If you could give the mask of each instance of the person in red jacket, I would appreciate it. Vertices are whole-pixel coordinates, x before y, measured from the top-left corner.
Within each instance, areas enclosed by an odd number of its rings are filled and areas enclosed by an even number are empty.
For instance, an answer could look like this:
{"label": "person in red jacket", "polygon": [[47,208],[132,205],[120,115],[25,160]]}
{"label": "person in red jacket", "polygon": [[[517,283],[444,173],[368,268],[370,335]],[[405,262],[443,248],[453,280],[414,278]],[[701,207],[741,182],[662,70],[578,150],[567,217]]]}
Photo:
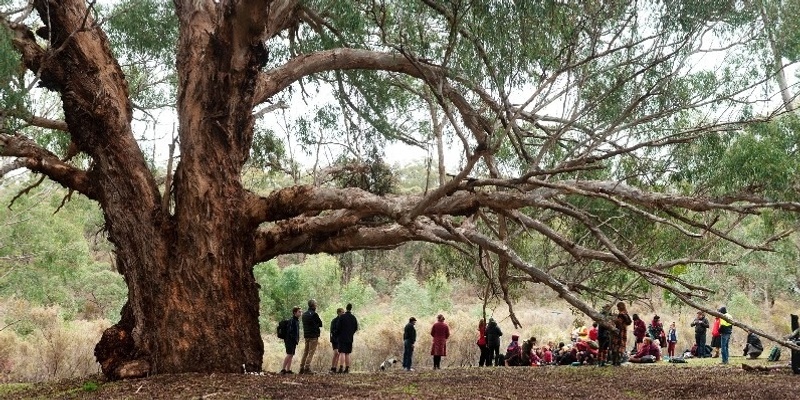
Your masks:
{"label": "person in red jacket", "polygon": [[450,335],[449,326],[444,322],[445,318],[441,313],[437,317],[437,322],[432,326],[431,335],[433,338],[431,350],[431,354],[433,357],[433,369],[441,369],[441,357],[446,356],[446,343]]}
{"label": "person in red jacket", "polygon": [[479,367],[487,366],[491,366],[492,362],[487,342],[486,333],[486,329],[487,325],[485,319],[481,318],[478,324],[478,337],[476,343],[479,348],[480,353],[479,362]]}
{"label": "person in red jacket", "polygon": [[641,349],[633,356],[628,360],[633,363],[652,362],[659,361],[661,354],[660,347],[653,344],[653,340],[649,337],[645,337],[642,344]]}
{"label": "person in red jacket", "polygon": [[719,317],[715,317],[712,327],[712,335],[711,346],[713,349],[713,353],[712,358],[718,358],[720,354],[721,341],[720,326],[720,322],[721,322]]}

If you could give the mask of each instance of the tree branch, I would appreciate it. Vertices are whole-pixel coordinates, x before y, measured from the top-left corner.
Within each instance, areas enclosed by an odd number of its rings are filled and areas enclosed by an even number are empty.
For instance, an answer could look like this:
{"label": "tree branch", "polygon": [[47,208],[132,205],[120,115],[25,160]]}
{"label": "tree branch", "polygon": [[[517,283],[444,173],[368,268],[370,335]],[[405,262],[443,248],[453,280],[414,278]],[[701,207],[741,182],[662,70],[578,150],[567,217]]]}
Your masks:
{"label": "tree branch", "polygon": [[[41,173],[65,187],[79,192],[92,199],[98,200],[98,195],[95,191],[86,172],[60,160],[57,155],[41,147],[30,139],[20,135],[0,134],[0,156],[19,157],[9,165],[19,168],[23,167],[35,172]],[[12,170],[3,167],[1,177]]]}

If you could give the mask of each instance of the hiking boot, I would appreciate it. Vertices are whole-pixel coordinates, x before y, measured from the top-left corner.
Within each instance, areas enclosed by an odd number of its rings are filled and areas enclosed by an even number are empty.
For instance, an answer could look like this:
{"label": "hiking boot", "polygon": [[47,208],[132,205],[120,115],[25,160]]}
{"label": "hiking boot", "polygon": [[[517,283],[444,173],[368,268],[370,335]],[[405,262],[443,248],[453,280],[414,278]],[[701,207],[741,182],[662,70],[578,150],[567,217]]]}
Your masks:
{"label": "hiking boot", "polygon": [[342,373],[346,374],[349,373],[349,366],[347,367],[345,367],[344,371]]}
{"label": "hiking boot", "polygon": [[284,373],[289,374],[293,374],[295,373],[291,370],[286,370],[286,372]]}
{"label": "hiking boot", "polygon": [[340,366],[337,373],[344,373],[344,367]]}
{"label": "hiking boot", "polygon": [[278,372],[282,375],[288,374],[287,373],[287,371],[285,369],[283,369]]}
{"label": "hiking boot", "polygon": [[337,369],[335,367],[331,367],[330,369],[330,373],[333,374],[337,372]]}
{"label": "hiking boot", "polygon": [[313,375],[314,373],[314,372],[307,368],[306,369],[302,369],[300,370],[300,374],[306,374]]}

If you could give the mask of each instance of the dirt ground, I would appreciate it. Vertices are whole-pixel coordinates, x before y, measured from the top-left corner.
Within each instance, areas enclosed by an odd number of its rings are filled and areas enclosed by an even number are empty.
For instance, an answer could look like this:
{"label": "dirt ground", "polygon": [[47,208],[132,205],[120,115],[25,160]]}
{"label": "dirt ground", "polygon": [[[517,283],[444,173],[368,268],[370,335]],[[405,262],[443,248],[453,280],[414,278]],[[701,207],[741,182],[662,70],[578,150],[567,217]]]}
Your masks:
{"label": "dirt ground", "polygon": [[800,375],[795,375],[787,368],[765,372],[745,372],[740,364],[704,366],[685,364],[658,363],[646,365],[628,365],[620,367],[576,367],[564,366],[530,367],[454,368],[406,372],[398,368],[378,373],[367,373],[299,375],[281,375],[274,373],[259,375],[229,374],[196,374],[162,375],[142,379],[119,382],[103,382],[98,377],[44,384],[0,385],[0,398],[5,399],[319,399],[519,399],[527,398],[564,399],[770,399],[800,399]]}

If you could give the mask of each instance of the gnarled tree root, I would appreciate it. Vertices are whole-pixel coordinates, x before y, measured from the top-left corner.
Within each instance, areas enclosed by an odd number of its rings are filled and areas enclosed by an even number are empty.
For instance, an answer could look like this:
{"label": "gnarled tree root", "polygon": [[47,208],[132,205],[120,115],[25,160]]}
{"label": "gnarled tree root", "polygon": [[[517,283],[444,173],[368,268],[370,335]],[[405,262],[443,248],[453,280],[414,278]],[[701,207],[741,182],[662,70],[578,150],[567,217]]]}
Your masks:
{"label": "gnarled tree root", "polygon": [[129,331],[117,324],[105,330],[101,339],[95,347],[94,354],[101,367],[102,373],[110,380],[128,379],[145,377],[150,373],[151,367],[150,361],[140,358],[136,359],[136,353],[135,344],[132,336]]}

